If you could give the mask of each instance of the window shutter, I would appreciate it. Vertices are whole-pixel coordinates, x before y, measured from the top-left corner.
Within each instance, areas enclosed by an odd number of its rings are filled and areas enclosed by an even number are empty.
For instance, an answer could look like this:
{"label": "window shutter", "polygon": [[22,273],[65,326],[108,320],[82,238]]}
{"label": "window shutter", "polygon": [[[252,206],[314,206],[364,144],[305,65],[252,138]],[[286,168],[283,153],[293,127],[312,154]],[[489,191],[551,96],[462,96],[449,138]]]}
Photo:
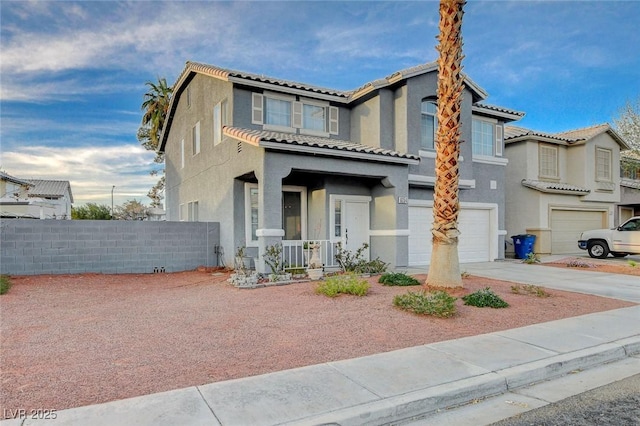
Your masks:
{"label": "window shutter", "polygon": [[338,119],[339,121],[339,111],[338,107],[329,107],[329,133],[337,135],[339,132]]}
{"label": "window shutter", "polygon": [[302,102],[296,101],[295,100],[292,104],[292,127],[297,128],[302,128],[303,126],[303,106]]}
{"label": "window shutter", "polygon": [[495,152],[496,156],[502,156],[503,150],[503,126],[499,125],[496,125],[496,137]]}
{"label": "window shutter", "polygon": [[256,124],[263,125],[263,95],[258,93],[252,93],[252,124]]}

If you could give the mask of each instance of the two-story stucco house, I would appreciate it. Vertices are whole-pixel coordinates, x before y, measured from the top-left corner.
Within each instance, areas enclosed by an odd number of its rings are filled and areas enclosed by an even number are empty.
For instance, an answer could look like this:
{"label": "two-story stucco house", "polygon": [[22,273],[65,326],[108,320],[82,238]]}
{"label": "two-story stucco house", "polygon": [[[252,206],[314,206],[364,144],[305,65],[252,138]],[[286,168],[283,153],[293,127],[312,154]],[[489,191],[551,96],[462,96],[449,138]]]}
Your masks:
{"label": "two-story stucco house", "polygon": [[[350,91],[335,90],[192,62],[188,62],[176,82],[159,149],[165,153],[167,220],[220,221],[221,241],[226,263],[231,266],[234,251],[243,245],[257,260],[257,270],[265,270],[261,259],[267,246],[282,243],[289,266],[303,266],[302,248],[305,241],[320,241],[324,266],[333,266],[337,242],[353,251],[368,242],[367,256],[379,257],[394,268],[429,264],[430,257],[435,155],[434,147],[437,74],[436,62],[405,69]],[[459,250],[461,262],[490,261],[504,256],[505,220],[505,168],[503,124],[522,118],[523,113],[481,103],[488,95],[467,76],[463,95],[460,188],[461,209]]]}
{"label": "two-story stucco house", "polygon": [[578,252],[577,242],[582,231],[614,226],[615,205],[620,202],[620,151],[629,148],[624,140],[607,123],[571,131],[550,134],[512,126],[504,126],[505,154],[508,160],[506,191],[507,201],[506,228],[509,235],[528,234],[537,235],[534,253],[547,254],[565,254]]}
{"label": "two-story stucco house", "polygon": [[20,179],[0,171],[0,209],[2,217],[13,218],[65,219],[71,220],[71,206],[73,202],[73,198],[69,181],[30,179]]}
{"label": "two-story stucco house", "polygon": [[621,224],[627,220],[634,216],[640,216],[640,154],[636,151],[626,151],[621,153],[621,165],[620,169],[621,183],[621,197],[616,214],[615,224]]}

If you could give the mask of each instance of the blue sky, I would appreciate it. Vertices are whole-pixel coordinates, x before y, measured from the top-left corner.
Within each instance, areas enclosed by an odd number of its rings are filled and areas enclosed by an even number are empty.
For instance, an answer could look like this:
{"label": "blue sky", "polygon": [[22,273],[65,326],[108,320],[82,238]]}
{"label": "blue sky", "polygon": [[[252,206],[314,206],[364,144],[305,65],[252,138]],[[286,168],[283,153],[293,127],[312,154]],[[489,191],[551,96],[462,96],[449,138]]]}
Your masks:
{"label": "blue sky", "polygon": [[[142,116],[140,106],[147,82],[164,76],[171,85],[189,60],[347,91],[407,67],[437,60],[438,1],[269,2],[165,1],[0,1],[1,37],[0,136],[2,169],[16,177],[71,180],[76,206],[90,202],[110,205],[112,184],[116,205],[132,199],[149,204],[146,194],[157,178],[149,176],[154,155],[139,146],[135,135]],[[554,132],[614,121],[624,103],[640,97],[640,1],[468,1],[463,22],[465,72],[489,93],[488,103],[526,112],[519,125],[541,131]]]}

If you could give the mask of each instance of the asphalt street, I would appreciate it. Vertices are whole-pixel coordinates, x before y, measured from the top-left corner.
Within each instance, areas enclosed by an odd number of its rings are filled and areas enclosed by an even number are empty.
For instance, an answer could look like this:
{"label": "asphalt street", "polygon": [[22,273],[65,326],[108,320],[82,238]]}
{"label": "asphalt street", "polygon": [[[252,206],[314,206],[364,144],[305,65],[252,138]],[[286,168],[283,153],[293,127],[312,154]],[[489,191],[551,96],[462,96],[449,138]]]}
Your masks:
{"label": "asphalt street", "polygon": [[520,414],[516,416],[493,424],[495,426],[562,426],[567,425],[576,426],[589,425],[608,426],[635,426],[640,425],[640,373],[633,376],[551,404]]}

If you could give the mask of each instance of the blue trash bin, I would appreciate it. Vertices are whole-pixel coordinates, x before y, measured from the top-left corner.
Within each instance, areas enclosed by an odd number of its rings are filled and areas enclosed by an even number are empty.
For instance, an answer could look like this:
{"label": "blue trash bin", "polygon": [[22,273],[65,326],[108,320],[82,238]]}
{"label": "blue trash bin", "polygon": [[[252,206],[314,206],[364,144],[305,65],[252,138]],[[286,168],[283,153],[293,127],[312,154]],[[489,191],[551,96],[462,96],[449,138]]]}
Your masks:
{"label": "blue trash bin", "polygon": [[511,237],[513,241],[516,257],[516,258],[521,259],[526,259],[529,254],[533,252],[533,248],[535,241],[535,235],[527,234],[523,234],[517,235]]}

